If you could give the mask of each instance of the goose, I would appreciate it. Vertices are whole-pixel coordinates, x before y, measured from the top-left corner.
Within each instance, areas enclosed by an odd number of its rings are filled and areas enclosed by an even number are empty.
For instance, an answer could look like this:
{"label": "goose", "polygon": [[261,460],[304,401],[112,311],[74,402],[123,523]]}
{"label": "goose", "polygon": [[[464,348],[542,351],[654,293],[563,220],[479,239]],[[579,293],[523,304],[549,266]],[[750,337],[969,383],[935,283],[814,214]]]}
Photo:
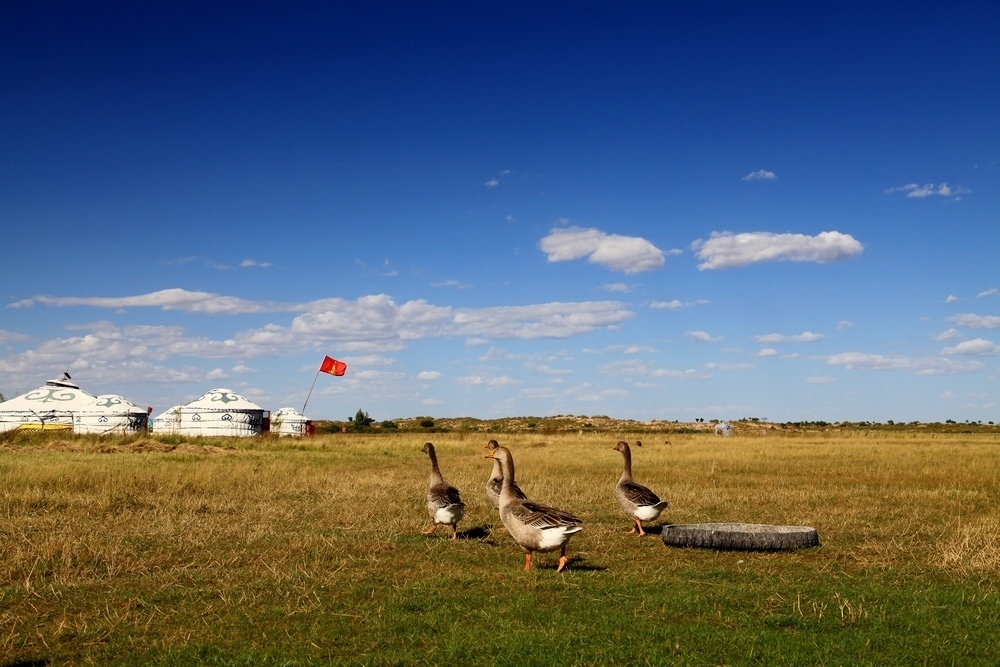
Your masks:
{"label": "goose", "polygon": [[[499,510],[500,504],[500,495],[502,486],[503,474],[500,461],[494,457],[491,475],[486,485],[486,492],[488,497],[495,509]],[[515,482],[513,489],[515,496],[521,499],[527,499],[526,495]],[[493,450],[499,447],[499,443],[495,440],[491,439],[487,445],[487,450]]]}
{"label": "goose", "polygon": [[433,525],[427,530],[423,531],[423,535],[433,535],[440,524],[450,525],[453,531],[452,540],[457,539],[457,524],[463,516],[465,504],[461,500],[459,491],[445,481],[441,473],[433,444],[428,441],[421,450],[429,456],[431,464],[430,482],[427,494],[427,509]]}
{"label": "goose", "polygon": [[583,530],[582,520],[563,510],[517,496],[514,490],[516,485],[513,459],[509,449],[499,446],[488,451],[486,457],[499,461],[503,477],[499,503],[500,516],[504,525],[515,541],[525,552],[525,571],[530,571],[533,553],[560,550],[560,555],[557,572],[562,572],[568,560],[565,554],[568,541],[574,535]]}
{"label": "goose", "polygon": [[[615,488],[615,495],[625,514],[632,519],[635,523],[630,532],[645,536],[641,521],[651,521],[657,518],[668,505],[667,501],[663,501],[649,488],[634,481],[632,477],[632,464],[630,448],[627,442],[621,440],[613,449],[622,453],[624,461],[624,467],[620,478]],[[637,446],[641,446],[641,442],[636,442]]]}

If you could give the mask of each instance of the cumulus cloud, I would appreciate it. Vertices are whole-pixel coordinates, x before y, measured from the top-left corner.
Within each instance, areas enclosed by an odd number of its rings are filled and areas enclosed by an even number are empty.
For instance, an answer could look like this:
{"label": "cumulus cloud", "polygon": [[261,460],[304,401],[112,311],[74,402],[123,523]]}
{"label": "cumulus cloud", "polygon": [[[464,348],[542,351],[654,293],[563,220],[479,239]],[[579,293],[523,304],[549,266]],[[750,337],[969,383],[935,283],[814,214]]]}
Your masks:
{"label": "cumulus cloud", "polygon": [[763,348],[757,352],[757,357],[771,357],[778,356],[778,351],[772,348]]}
{"label": "cumulus cloud", "polygon": [[983,298],[992,296],[996,295],[1000,293],[1000,289],[996,288],[991,288],[977,294],[977,298]]}
{"label": "cumulus cloud", "polygon": [[417,380],[422,380],[431,381],[440,379],[444,376],[442,373],[435,371],[421,371],[417,376]]}
{"label": "cumulus cloud", "polygon": [[1000,328],[1000,316],[984,316],[973,314],[959,314],[949,319],[962,327],[980,329],[980,328],[991,329],[995,329]]}
{"label": "cumulus cloud", "polygon": [[722,340],[722,337],[713,337],[705,331],[696,330],[694,331],[688,331],[684,334],[691,340],[698,343],[710,343]]}
{"label": "cumulus cloud", "polygon": [[955,295],[948,295],[945,300],[945,304],[949,304],[961,301],[963,300],[962,298]]}
{"label": "cumulus cloud", "polygon": [[849,259],[863,253],[863,245],[850,235],[830,230],[811,237],[803,234],[756,232],[734,234],[730,232],[713,233],[708,241],[697,240],[691,245],[702,263],[697,266],[700,270],[738,267],[761,262],[782,261],[828,263]]}
{"label": "cumulus cloud", "polygon": [[914,198],[921,199],[934,196],[953,197],[958,197],[963,194],[971,193],[970,189],[960,186],[949,186],[946,182],[939,185],[932,184],[919,185],[915,183],[910,183],[903,186],[889,188],[885,190],[886,194],[904,193],[907,198]]}
{"label": "cumulus cloud", "polygon": [[908,358],[908,357],[848,352],[827,357],[827,364],[832,365],[843,366],[850,370],[894,370],[912,372],[918,375],[937,375],[967,373],[979,371],[982,367],[981,363],[973,361],[967,362],[958,362],[939,357]]}
{"label": "cumulus cloud", "polygon": [[847,320],[841,320],[836,324],[835,329],[839,331],[854,327],[856,325],[852,322]]}
{"label": "cumulus cloud", "polygon": [[771,171],[763,169],[759,169],[748,174],[741,179],[744,181],[774,181],[778,179],[775,173]]}
{"label": "cumulus cloud", "polygon": [[650,303],[650,308],[657,309],[677,310],[691,307],[699,305],[705,305],[709,303],[709,301],[702,299],[684,302],[677,299],[674,299],[670,301],[654,301]]}
{"label": "cumulus cloud", "polygon": [[540,241],[540,248],[547,256],[549,262],[570,261],[587,257],[589,263],[600,265],[612,270],[633,274],[662,267],[665,262],[663,252],[644,238],[608,234],[596,229],[584,229],[576,227],[555,228]]}
{"label": "cumulus cloud", "polygon": [[978,338],[962,342],[952,347],[944,348],[940,353],[944,355],[992,356],[1000,355],[1000,346],[988,340]]}
{"label": "cumulus cloud", "polygon": [[762,344],[771,344],[789,342],[813,342],[824,339],[825,335],[806,331],[801,334],[791,335],[787,335],[775,333],[764,335],[759,335],[754,337],[755,341]]}

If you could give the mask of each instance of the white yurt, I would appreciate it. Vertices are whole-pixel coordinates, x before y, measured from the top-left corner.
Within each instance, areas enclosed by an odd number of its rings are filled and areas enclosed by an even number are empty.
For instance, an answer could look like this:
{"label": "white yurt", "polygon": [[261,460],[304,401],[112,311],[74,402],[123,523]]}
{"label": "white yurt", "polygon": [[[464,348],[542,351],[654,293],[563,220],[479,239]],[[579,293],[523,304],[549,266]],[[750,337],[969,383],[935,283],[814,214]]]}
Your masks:
{"label": "white yurt", "polygon": [[269,413],[246,398],[228,389],[221,388],[212,390],[180,408],[180,434],[196,436],[256,436],[262,434],[265,417],[269,417]]}
{"label": "white yurt", "polygon": [[279,436],[302,436],[310,434],[311,421],[297,409],[290,407],[283,407],[271,414],[270,431]]}
{"label": "white yurt", "polygon": [[64,373],[63,378],[56,380],[50,380],[42,387],[0,403],[0,431],[7,431],[17,429],[48,430],[71,430],[74,426],[74,415],[92,405],[96,398],[82,390],[72,382],[68,373]]}
{"label": "white yurt", "polygon": [[121,433],[125,434],[144,431],[148,428],[149,409],[141,408],[121,396],[112,394],[104,394],[96,397],[90,405],[75,413],[73,427],[75,432],[94,434]]}
{"label": "white yurt", "polygon": [[177,405],[154,417],[151,423],[151,432],[158,435],[180,433],[181,411],[182,406]]}

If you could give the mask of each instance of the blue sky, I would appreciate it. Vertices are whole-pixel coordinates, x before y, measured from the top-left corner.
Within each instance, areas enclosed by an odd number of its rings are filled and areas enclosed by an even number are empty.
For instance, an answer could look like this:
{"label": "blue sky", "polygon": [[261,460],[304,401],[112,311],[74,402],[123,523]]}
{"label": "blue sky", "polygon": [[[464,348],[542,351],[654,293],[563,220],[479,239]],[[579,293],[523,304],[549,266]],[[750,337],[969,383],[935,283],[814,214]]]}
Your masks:
{"label": "blue sky", "polygon": [[158,412],[217,387],[231,387],[267,408],[301,407],[324,354],[348,362],[347,376],[319,378],[307,410],[311,417],[344,419],[361,407],[374,417],[599,414],[632,419],[915,420],[996,420],[1000,415],[1000,188],[1000,7],[997,2],[804,5],[800,3],[341,3],[337,4],[26,2],[5,3],[0,29],[0,271],[7,300],[0,311],[0,391],[9,398],[67,370],[90,393],[119,393]]}

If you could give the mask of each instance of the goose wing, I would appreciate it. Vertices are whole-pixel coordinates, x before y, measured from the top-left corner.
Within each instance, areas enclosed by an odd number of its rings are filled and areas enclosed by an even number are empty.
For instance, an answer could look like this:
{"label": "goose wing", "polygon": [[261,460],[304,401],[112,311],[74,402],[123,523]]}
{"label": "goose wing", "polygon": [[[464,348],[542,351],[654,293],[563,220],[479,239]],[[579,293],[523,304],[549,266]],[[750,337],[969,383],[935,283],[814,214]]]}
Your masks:
{"label": "goose wing", "polygon": [[645,486],[634,482],[621,482],[618,487],[620,492],[625,498],[639,507],[656,505],[661,500],[652,490]]}
{"label": "goose wing", "polygon": [[461,500],[459,491],[455,487],[445,484],[432,486],[428,492],[428,502],[443,508],[451,505],[460,504],[464,504]]}
{"label": "goose wing", "polygon": [[526,525],[542,529],[564,526],[574,526],[584,523],[581,519],[569,513],[557,508],[528,500],[524,500],[510,509],[517,520]]}

